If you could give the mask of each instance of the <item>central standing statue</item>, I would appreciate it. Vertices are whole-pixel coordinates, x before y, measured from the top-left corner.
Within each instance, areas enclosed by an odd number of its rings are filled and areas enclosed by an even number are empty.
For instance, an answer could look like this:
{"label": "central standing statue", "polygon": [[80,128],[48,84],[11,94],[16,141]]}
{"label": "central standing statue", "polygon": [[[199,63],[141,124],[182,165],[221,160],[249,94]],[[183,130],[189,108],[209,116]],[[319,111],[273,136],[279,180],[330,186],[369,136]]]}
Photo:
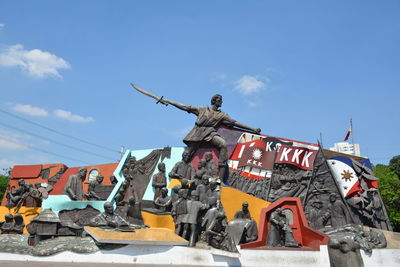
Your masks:
{"label": "central standing statue", "polygon": [[207,144],[211,144],[219,150],[219,161],[220,177],[223,178],[224,169],[227,163],[228,157],[226,142],[217,132],[217,128],[221,125],[233,126],[256,133],[261,133],[261,128],[254,128],[240,123],[234,120],[226,113],[220,110],[222,103],[222,96],[219,94],[215,94],[211,99],[211,107],[203,106],[196,106],[188,105],[158,97],[132,84],[133,87],[140,92],[157,100],[157,103],[161,103],[165,105],[169,104],[174,106],[189,113],[196,114],[197,119],[193,128],[182,141],[188,146],[188,151],[191,158],[196,150],[202,145]]}

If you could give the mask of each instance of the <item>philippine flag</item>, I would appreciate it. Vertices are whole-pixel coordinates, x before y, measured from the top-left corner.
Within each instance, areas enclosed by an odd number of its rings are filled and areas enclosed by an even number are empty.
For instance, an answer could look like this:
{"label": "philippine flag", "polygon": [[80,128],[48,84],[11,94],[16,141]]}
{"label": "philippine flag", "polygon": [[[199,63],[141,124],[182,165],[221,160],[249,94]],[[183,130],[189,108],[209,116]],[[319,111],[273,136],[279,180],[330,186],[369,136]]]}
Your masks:
{"label": "philippine flag", "polygon": [[337,157],[327,160],[332,173],[339,187],[339,189],[344,198],[354,193],[362,190],[359,185],[359,180],[356,173],[352,167],[350,159],[346,157]]}

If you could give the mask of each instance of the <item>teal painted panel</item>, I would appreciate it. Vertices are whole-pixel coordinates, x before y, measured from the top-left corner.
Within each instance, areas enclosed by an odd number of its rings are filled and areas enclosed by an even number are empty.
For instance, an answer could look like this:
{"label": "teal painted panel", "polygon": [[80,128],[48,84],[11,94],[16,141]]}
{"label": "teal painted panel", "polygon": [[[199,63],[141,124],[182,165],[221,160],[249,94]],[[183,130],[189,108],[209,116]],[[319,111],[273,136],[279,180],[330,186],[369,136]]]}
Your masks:
{"label": "teal painted panel", "polygon": [[[114,198],[122,184],[125,179],[122,173],[123,166],[128,158],[134,155],[138,161],[150,153],[155,149],[146,149],[144,150],[127,150],[121,159],[119,163],[113,173],[116,178],[118,182],[110,194],[106,201],[77,201],[73,201],[66,195],[51,195],[46,199],[43,200],[42,205],[42,210],[50,208],[57,213],[62,210],[82,209],[87,207],[89,205],[101,211],[105,211],[103,205],[107,201],[114,202]],[[165,158],[163,162],[164,162],[166,166],[167,181],[168,185],[170,181],[168,174],[176,163],[181,160],[182,154],[184,147],[171,147],[171,158]],[[143,197],[144,200],[153,200],[154,196],[154,191],[151,185],[151,179]],[[152,176],[158,172],[157,167],[152,175]]]}
{"label": "teal painted panel", "polygon": [[[172,147],[171,150],[171,158],[165,158],[163,162],[165,163],[166,169],[167,183],[167,187],[168,187],[170,180],[168,176],[168,174],[172,169],[176,163],[182,159],[182,154],[184,150],[184,147]],[[143,197],[143,200],[153,200],[154,198],[154,190],[152,186],[151,187],[152,180],[152,176],[158,172],[158,171],[157,167],[151,177],[150,182],[147,188]],[[160,161],[158,162],[161,162],[161,158]]]}
{"label": "teal painted panel", "polygon": [[68,195],[49,195],[48,198],[43,200],[42,205],[42,210],[50,208],[57,213],[62,210],[82,209],[87,207],[89,205],[103,212],[104,210],[104,203],[107,201],[113,202],[113,200],[124,180],[123,176],[121,174],[122,167],[130,153],[130,151],[126,151],[113,173],[117,180],[118,181],[114,188],[110,194],[106,201],[74,201],[70,199]]}
{"label": "teal painted panel", "polygon": [[42,205],[42,210],[51,208],[55,213],[59,213],[62,210],[83,209],[87,207],[88,205],[101,211],[105,211],[104,210],[103,206],[105,201],[73,201],[66,195],[49,195],[48,198],[43,200]]}

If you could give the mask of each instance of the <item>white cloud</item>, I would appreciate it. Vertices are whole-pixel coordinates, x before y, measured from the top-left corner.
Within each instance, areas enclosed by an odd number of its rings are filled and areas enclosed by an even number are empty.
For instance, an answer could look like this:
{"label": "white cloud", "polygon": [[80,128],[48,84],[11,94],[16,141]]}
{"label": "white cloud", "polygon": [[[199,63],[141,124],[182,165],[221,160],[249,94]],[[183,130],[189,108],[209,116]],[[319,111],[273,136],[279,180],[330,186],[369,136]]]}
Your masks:
{"label": "white cloud", "polygon": [[48,112],[45,109],[37,107],[32,106],[28,104],[16,104],[11,108],[14,110],[18,112],[19,112],[33,116],[40,116],[45,117],[43,116],[48,116]]}
{"label": "white cloud", "polygon": [[95,120],[91,117],[84,117],[79,115],[73,114],[69,111],[64,110],[60,109],[58,109],[54,111],[54,115],[59,118],[65,119],[74,122],[85,123],[89,122],[93,122]]}
{"label": "white cloud", "polygon": [[48,52],[37,49],[29,50],[25,50],[23,46],[19,44],[16,45],[10,46],[2,52],[0,54],[0,65],[7,67],[12,67],[17,66],[28,73],[31,77],[32,76],[36,78],[42,78],[48,76],[62,77],[61,76],[58,71],[60,69],[65,69],[70,68],[69,63],[63,59],[55,55]]}
{"label": "white cloud", "polygon": [[253,94],[259,92],[267,86],[264,82],[257,78],[249,75],[245,75],[233,84],[235,84],[235,89],[239,92],[244,95],[248,95]]}
{"label": "white cloud", "polygon": [[5,27],[5,24],[0,24],[0,29]]}
{"label": "white cloud", "polygon": [[19,140],[22,136],[21,135],[12,133],[4,130],[0,130],[0,148],[2,148],[14,150],[18,150],[27,149],[28,147]]}
{"label": "white cloud", "polygon": [[6,137],[0,136],[0,147],[2,148],[14,150],[26,149],[26,146],[18,141],[19,140],[9,140],[11,139]]}

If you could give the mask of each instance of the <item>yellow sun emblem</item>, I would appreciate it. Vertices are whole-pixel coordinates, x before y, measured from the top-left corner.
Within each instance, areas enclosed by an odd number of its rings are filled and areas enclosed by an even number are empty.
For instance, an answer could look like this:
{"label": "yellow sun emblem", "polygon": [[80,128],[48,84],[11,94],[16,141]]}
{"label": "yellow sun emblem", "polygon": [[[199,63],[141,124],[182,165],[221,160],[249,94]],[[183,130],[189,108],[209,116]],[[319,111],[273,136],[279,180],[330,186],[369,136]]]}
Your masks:
{"label": "yellow sun emblem", "polygon": [[342,174],[341,172],[342,178],[343,179],[345,180],[345,182],[350,181],[353,177],[352,173],[349,171],[344,170]]}

